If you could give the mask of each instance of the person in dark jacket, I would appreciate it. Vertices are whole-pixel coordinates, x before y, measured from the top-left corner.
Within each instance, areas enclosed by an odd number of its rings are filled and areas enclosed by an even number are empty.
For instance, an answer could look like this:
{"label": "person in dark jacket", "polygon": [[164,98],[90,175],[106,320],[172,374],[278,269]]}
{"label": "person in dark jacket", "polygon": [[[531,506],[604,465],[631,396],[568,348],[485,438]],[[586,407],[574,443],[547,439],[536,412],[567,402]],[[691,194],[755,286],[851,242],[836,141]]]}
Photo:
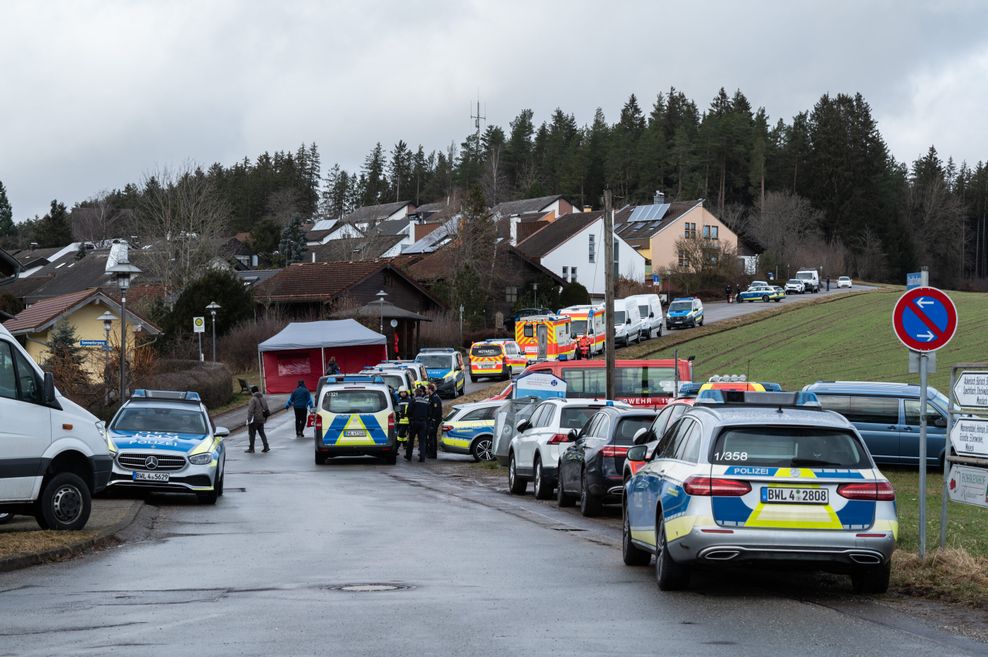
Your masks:
{"label": "person in dark jacket", "polygon": [[325,375],[328,376],[332,375],[336,375],[340,373],[340,369],[335,358],[335,356],[331,356],[326,366]]}
{"label": "person in dark jacket", "polygon": [[405,445],[404,459],[410,462],[416,438],[418,441],[419,462],[424,462],[427,454],[426,437],[429,424],[429,413],[430,407],[429,398],[424,387],[420,386],[416,389],[416,393],[409,406],[409,420],[408,439]]}
{"label": "person in dark jacket", "polygon": [[262,452],[269,452],[270,450],[267,438],[264,429],[265,420],[270,413],[265,398],[259,391],[257,386],[252,386],[251,389],[252,396],[248,407],[247,420],[249,446],[245,453],[255,453],[255,435],[259,434],[263,444]]}
{"label": "person in dark jacket", "polygon": [[428,452],[429,458],[437,459],[438,431],[443,419],[443,407],[442,400],[437,391],[437,386],[433,383],[429,383],[429,419],[428,436],[427,440],[428,444]]}
{"label": "person in dark jacket", "polygon": [[285,405],[286,409],[290,407],[294,409],[295,421],[295,434],[297,438],[302,438],[304,433],[309,410],[313,407],[313,399],[303,380],[299,380],[297,388],[292,393]]}

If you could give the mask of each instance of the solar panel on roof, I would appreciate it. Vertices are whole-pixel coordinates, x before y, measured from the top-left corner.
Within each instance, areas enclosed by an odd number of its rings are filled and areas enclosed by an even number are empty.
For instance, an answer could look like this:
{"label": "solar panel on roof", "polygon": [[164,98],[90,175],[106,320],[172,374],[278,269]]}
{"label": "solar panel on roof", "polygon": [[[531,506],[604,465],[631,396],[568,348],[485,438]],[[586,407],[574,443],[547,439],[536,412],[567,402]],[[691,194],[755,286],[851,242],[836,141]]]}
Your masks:
{"label": "solar panel on roof", "polygon": [[652,221],[658,221],[662,219],[670,208],[670,204],[666,203],[662,204],[657,204],[637,206],[633,209],[627,222]]}

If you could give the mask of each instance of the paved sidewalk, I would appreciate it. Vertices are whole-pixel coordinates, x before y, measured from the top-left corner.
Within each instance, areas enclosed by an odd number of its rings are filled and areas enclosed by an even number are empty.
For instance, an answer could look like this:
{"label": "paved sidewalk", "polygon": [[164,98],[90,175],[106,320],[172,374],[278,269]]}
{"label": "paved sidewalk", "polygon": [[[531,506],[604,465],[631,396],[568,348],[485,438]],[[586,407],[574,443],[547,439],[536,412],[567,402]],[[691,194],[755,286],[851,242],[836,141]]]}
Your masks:
{"label": "paved sidewalk", "polygon": [[[244,402],[242,406],[232,409],[212,418],[215,425],[227,427],[233,433],[246,429],[246,416],[249,399],[248,395],[242,395]],[[266,397],[271,414],[274,415],[285,410],[284,406],[291,395],[285,394],[274,394]]]}

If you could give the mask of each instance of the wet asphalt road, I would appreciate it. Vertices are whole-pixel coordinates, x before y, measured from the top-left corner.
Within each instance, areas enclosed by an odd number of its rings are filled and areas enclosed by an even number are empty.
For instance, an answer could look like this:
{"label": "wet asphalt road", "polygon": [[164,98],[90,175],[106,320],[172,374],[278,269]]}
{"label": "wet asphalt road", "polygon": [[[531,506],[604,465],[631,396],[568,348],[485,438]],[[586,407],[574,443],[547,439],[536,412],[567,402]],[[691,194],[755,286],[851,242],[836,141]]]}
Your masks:
{"label": "wet asphalt road", "polygon": [[[644,653],[678,655],[984,655],[986,647],[935,631],[882,605],[852,597],[844,580],[758,574],[701,575],[693,592],[665,595],[656,589],[651,568],[627,568],[621,563],[615,518],[601,522],[490,487],[466,484],[468,463],[404,463],[394,467],[356,460],[314,467],[310,442],[291,440],[290,417],[280,413],[270,423],[273,451],[267,454],[244,455],[242,434],[231,438],[226,493],[216,507],[200,507],[181,499],[153,498],[159,513],[144,538],[85,558],[0,575],[0,655],[320,655],[623,655]],[[386,592],[344,592],[335,587],[350,584],[390,584],[405,588]]]}

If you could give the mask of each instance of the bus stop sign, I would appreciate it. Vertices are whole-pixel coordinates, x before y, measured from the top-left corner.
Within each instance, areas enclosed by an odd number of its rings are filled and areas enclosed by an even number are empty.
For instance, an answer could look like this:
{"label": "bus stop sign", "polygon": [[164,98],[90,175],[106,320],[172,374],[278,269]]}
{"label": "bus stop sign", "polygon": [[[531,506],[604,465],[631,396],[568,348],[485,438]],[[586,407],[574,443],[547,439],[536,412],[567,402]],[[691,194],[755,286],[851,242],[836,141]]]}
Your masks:
{"label": "bus stop sign", "polygon": [[893,312],[893,329],[899,340],[909,349],[920,352],[932,352],[940,349],[950,342],[957,328],[957,314],[956,307],[948,296],[939,289],[930,287],[918,287],[908,291],[899,298]]}

